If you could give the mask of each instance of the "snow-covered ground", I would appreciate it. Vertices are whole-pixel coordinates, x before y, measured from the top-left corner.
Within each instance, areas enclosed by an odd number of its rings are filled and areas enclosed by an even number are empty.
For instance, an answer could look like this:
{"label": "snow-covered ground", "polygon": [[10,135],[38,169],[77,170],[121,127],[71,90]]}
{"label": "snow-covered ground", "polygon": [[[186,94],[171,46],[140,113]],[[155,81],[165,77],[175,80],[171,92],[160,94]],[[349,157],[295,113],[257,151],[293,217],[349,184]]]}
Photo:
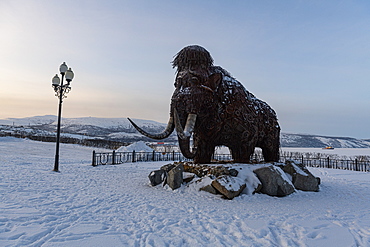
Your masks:
{"label": "snow-covered ground", "polygon": [[160,167],[164,162],[131,163],[127,164],[91,167],[91,148],[68,144],[61,144],[60,161],[60,173],[52,172],[55,148],[54,143],[44,143],[6,137],[1,137],[0,142],[0,246],[191,246],[347,246],[370,246],[370,173],[346,171],[342,170],[309,168],[315,175],[321,177],[322,183],[319,192],[297,192],[282,199],[261,194],[243,195],[233,200],[226,200],[206,192],[200,192],[184,186],[175,191],[163,186],[151,187],[147,176],[151,171]]}

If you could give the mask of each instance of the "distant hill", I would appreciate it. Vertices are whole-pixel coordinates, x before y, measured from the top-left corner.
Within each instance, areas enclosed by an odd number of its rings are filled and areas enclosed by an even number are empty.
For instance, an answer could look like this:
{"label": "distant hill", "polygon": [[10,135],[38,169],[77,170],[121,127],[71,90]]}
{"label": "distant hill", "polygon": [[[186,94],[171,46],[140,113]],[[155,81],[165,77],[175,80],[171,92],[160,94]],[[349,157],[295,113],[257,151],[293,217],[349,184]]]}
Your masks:
{"label": "distant hill", "polygon": [[333,137],[317,135],[301,134],[281,133],[281,147],[296,147],[319,148],[329,146],[336,148],[370,148],[370,140],[365,140],[347,137]]}
{"label": "distant hill", "polygon": [[[154,141],[141,135],[134,129],[126,118],[108,118],[83,117],[79,118],[62,118],[62,135],[74,138],[85,138],[115,141],[122,142],[131,142],[143,140],[146,141]],[[9,135],[16,135],[27,136],[31,135],[36,136],[55,136],[57,117],[52,115],[40,116],[22,118],[16,118],[0,119],[0,136]],[[332,146],[335,148],[370,148],[370,139],[365,140],[347,137],[334,137],[315,135],[303,134],[281,133],[281,147],[306,147],[319,148],[327,146]],[[151,133],[158,133],[164,130],[167,124],[149,120],[133,119],[137,124],[145,130]],[[164,140],[168,142],[174,142],[178,140],[174,132],[170,137]]]}

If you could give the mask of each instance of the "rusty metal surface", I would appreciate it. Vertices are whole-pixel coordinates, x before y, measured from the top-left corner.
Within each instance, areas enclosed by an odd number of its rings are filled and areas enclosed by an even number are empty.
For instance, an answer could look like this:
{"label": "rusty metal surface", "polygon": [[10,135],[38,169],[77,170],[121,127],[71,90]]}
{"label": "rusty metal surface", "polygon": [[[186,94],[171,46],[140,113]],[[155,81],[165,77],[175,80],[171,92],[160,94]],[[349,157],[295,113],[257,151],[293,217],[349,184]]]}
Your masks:
{"label": "rusty metal surface", "polygon": [[[243,85],[222,68],[218,66],[213,66],[213,60],[208,51],[199,46],[189,46],[182,49],[176,56],[173,62],[173,66],[178,69],[175,81],[175,90],[171,102],[171,117],[176,107],[182,125],[185,126],[187,115],[191,113],[197,115],[193,138],[196,151],[194,163],[205,163],[209,162],[216,146],[224,145],[230,148],[235,162],[248,162],[256,147],[261,147],[265,161],[279,161],[279,139],[280,129],[275,111],[266,103],[258,99],[251,93],[246,90]],[[184,145],[181,149],[188,148]]]}

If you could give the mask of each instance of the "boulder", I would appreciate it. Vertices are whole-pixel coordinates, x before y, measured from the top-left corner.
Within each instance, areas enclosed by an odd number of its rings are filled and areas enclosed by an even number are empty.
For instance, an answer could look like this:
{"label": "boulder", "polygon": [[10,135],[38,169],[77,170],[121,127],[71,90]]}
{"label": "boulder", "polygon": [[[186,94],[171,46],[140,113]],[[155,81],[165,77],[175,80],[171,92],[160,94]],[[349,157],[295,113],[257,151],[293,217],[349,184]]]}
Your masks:
{"label": "boulder", "polygon": [[204,177],[195,179],[192,181],[186,186],[191,187],[192,187],[197,190],[202,191],[203,191],[214,194],[219,194],[219,192],[211,185],[214,179],[215,179],[214,176],[210,175]]}
{"label": "boulder", "polygon": [[238,177],[237,176],[239,172],[235,169],[234,168],[227,170],[229,171],[229,175],[234,177]]}
{"label": "boulder", "polygon": [[182,164],[178,164],[170,170],[167,174],[167,183],[172,190],[174,190],[180,187],[183,182],[183,173],[184,169]]}
{"label": "boulder", "polygon": [[318,192],[319,190],[319,181],[321,181],[312,175],[303,175],[299,173],[296,173],[293,177],[293,183],[296,189],[304,191],[311,191]]}
{"label": "boulder", "polygon": [[305,167],[301,163],[297,163],[293,161],[288,160],[285,164],[280,165],[284,172],[288,173],[292,178],[292,182],[296,189],[304,191],[313,191],[318,192],[319,190],[320,178],[313,176],[311,172]]}
{"label": "boulder", "polygon": [[200,188],[199,190],[214,194],[219,194],[217,190],[210,184],[209,184],[205,186]]}
{"label": "boulder", "polygon": [[151,172],[148,177],[149,177],[150,182],[152,186],[155,186],[162,183],[166,178],[166,172],[164,170],[160,169],[161,170],[156,170]]}
{"label": "boulder", "polygon": [[188,183],[192,181],[195,177],[195,174],[187,172],[183,172],[183,181],[184,183]]}
{"label": "boulder", "polygon": [[170,163],[170,164],[163,165],[160,169],[166,171],[167,173],[177,165],[175,164]]}
{"label": "boulder", "polygon": [[254,170],[254,172],[260,181],[261,181],[262,185],[260,192],[271,196],[278,196],[280,197],[288,195],[294,192],[296,190],[295,189],[292,183],[281,168],[279,168],[279,167],[272,165],[264,167]]}
{"label": "boulder", "polygon": [[213,181],[211,185],[228,199],[232,199],[237,196],[243,191],[246,186],[246,183],[241,179],[240,178],[227,175],[223,175],[219,177],[218,177]]}
{"label": "boulder", "polygon": [[229,175],[237,177],[238,173],[239,172],[235,169],[229,169],[229,167],[222,165],[199,164],[196,164],[188,162],[183,162],[185,172],[195,173],[198,177],[203,177],[208,175],[212,175],[216,177],[218,177],[222,175]]}

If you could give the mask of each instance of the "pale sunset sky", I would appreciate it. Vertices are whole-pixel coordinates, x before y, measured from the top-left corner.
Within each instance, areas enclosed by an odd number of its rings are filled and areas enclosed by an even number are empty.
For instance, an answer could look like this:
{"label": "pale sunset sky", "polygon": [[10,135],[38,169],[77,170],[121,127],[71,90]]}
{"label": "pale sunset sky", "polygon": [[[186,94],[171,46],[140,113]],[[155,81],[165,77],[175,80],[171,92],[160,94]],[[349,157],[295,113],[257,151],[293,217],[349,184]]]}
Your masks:
{"label": "pale sunset sky", "polygon": [[74,71],[75,77],[71,84],[72,89],[63,103],[63,117],[128,117],[153,120],[166,123],[169,116],[169,106],[176,71],[170,66],[173,56],[186,45],[197,44],[203,46],[211,53],[215,64],[224,67],[251,92],[257,97],[268,103],[276,111],[283,132],[354,137],[370,140],[370,1],[311,0],[307,1],[294,0],[270,1],[241,0],[230,1],[206,0],[202,1],[150,0],[145,1],[105,0],[0,0],[0,119],[49,115],[57,115],[58,101],[51,86],[51,79],[58,71],[60,64],[64,61]]}

